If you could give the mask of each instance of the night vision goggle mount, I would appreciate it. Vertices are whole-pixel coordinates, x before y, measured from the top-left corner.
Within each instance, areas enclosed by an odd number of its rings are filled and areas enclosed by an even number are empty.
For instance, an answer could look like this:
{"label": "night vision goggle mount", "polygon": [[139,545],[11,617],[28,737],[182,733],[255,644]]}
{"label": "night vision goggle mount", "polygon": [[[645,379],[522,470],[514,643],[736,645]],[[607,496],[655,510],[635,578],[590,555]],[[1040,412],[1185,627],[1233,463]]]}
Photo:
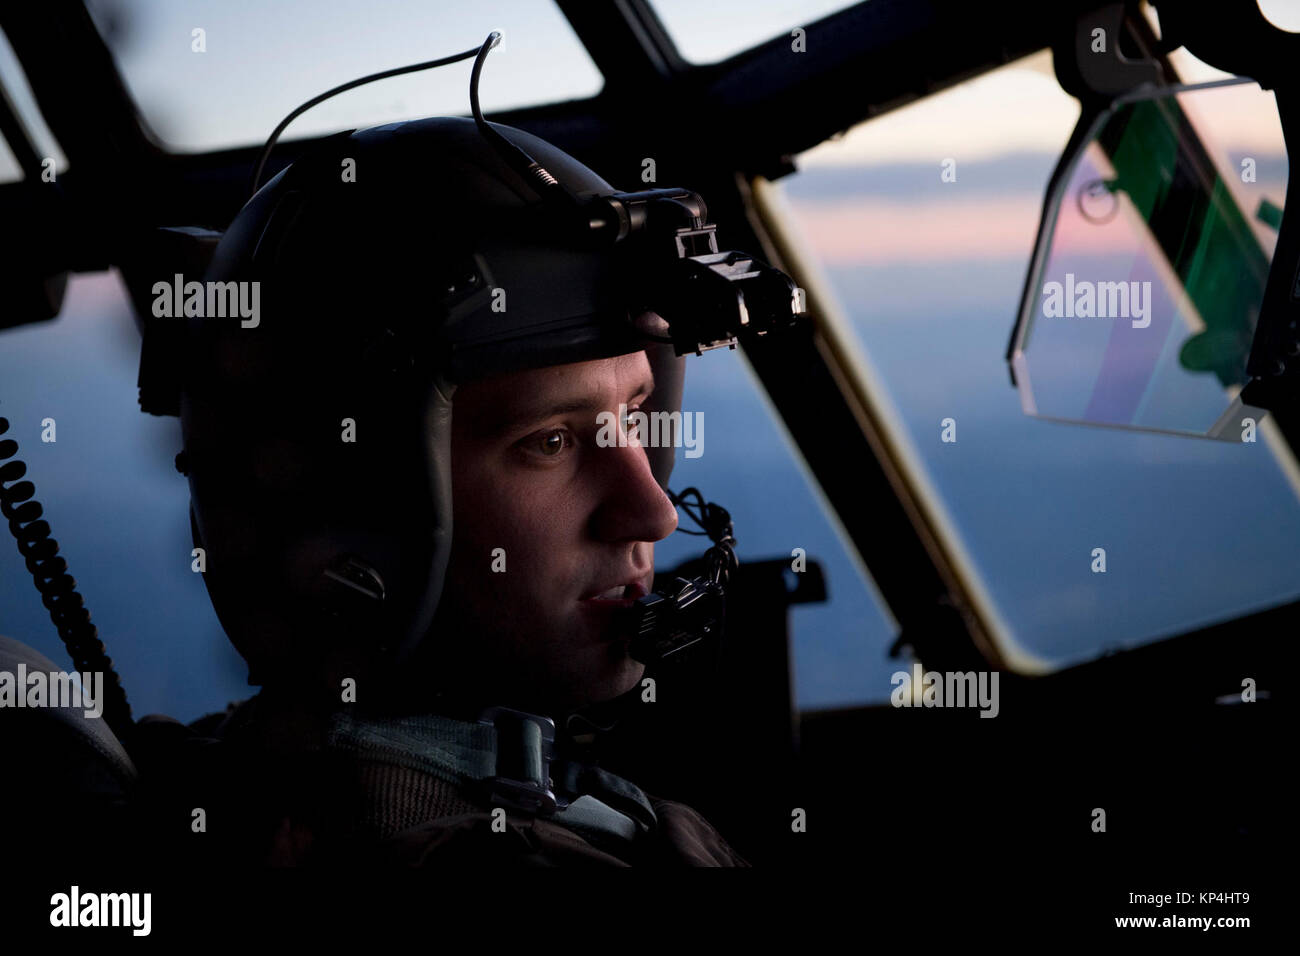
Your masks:
{"label": "night vision goggle mount", "polygon": [[760,336],[794,326],[803,311],[801,293],[789,277],[741,251],[718,251],[715,225],[707,222],[707,208],[701,196],[683,188],[668,188],[629,193],[619,192],[591,199],[583,208],[594,235],[617,244],[635,236],[632,242],[646,246],[637,260],[640,267],[625,277],[641,303],[669,322],[669,340],[678,356],[726,346],[734,349],[738,335]]}

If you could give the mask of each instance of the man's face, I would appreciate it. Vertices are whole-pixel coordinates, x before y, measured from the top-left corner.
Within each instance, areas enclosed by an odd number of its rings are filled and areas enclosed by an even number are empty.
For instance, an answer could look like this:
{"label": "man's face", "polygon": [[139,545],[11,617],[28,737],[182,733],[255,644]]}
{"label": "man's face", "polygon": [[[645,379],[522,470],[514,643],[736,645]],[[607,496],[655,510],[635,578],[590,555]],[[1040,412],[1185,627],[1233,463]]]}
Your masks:
{"label": "man's face", "polygon": [[433,639],[443,651],[442,666],[452,668],[452,688],[496,696],[496,702],[559,712],[617,696],[636,686],[645,667],[628,656],[626,640],[615,638],[611,625],[615,611],[652,588],[654,543],[676,530],[677,512],[652,475],[646,452],[634,438],[623,447],[599,447],[600,412],[617,414],[620,403],[635,411],[655,387],[646,354],[640,353],[513,374],[460,386],[453,399],[452,461],[454,509],[453,548]]}

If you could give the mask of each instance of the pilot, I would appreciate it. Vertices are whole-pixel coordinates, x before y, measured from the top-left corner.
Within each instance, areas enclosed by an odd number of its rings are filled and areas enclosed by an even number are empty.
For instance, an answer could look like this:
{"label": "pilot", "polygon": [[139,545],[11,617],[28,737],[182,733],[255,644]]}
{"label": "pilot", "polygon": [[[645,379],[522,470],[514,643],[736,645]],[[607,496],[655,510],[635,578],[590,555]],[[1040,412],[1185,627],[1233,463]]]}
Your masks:
{"label": "pilot", "polygon": [[[654,545],[677,528],[675,506],[665,492],[674,449],[646,447],[624,417],[624,441],[599,441],[602,412],[677,409],[685,364],[665,342],[666,323],[635,297],[637,261],[563,237],[561,216],[469,119],[439,117],[332,137],[278,175],[251,200],[219,243],[207,280],[258,284],[259,321],[190,315],[178,374],[184,447],[177,464],[190,480],[193,540],[214,609],[261,692],[186,727],[165,717],[141,720],[133,751],[146,782],[139,818],[163,856],[278,865],[366,862],[431,865],[748,865],[701,815],[684,804],[648,794],[594,759],[601,736],[644,702],[645,664],[633,658],[620,614],[653,588]],[[568,154],[521,130],[489,124],[578,197],[612,193],[610,185]]]}

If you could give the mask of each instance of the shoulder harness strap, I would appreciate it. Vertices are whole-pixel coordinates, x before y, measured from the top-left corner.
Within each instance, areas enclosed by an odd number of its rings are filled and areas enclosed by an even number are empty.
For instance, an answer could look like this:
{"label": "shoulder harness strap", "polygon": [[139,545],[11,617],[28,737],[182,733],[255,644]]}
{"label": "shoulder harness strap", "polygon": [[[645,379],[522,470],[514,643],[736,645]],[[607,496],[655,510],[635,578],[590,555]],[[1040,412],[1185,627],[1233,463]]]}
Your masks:
{"label": "shoulder harness strap", "polygon": [[657,828],[657,819],[648,796],[631,782],[591,764],[556,759],[554,723],[548,718],[504,708],[489,708],[474,722],[433,714],[383,718],[358,717],[347,711],[333,716],[327,738],[329,747],[373,759],[383,760],[426,773],[470,790],[486,803],[549,819],[581,834],[632,842]]}

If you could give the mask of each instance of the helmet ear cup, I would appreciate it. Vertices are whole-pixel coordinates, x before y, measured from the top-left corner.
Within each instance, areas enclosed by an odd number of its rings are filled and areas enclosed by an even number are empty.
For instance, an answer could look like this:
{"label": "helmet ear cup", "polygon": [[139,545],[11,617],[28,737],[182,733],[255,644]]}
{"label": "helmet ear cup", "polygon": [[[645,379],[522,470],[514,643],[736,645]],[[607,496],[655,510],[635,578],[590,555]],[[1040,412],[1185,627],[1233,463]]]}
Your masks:
{"label": "helmet ear cup", "polygon": [[[676,357],[674,347],[668,344],[653,343],[647,344],[646,353],[654,378],[655,388],[650,398],[643,406],[643,410],[649,414],[663,412],[671,415],[681,412],[685,372],[685,356]],[[660,486],[666,490],[675,462],[676,448],[681,438],[680,434],[674,434],[673,441],[657,447],[647,447],[646,451],[654,477]],[[681,424],[679,417],[673,417],[668,420],[675,422],[675,431],[680,432]]]}
{"label": "helmet ear cup", "polygon": [[[229,617],[236,605],[223,599],[223,587],[221,574],[212,574],[206,566],[207,550],[200,528],[192,497],[188,511],[192,541],[195,548],[199,549],[204,558],[203,580],[217,615],[228,635],[237,632],[231,630],[223,616]],[[244,655],[249,668],[248,681],[249,685],[258,685],[262,683],[262,677],[257,671],[255,658]]]}
{"label": "helmet ear cup", "polygon": [[188,511],[192,536],[192,541],[196,549],[200,549],[206,556],[206,548],[204,547],[194,508],[193,501],[191,501]]}

